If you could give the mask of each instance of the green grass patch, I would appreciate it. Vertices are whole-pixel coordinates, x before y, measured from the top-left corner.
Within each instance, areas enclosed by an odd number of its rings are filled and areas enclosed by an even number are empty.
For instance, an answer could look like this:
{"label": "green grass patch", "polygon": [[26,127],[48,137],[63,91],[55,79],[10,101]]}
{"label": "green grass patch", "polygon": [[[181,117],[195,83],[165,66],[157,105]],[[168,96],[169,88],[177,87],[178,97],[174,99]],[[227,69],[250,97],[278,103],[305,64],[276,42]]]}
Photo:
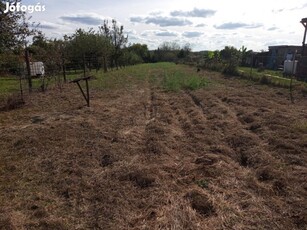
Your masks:
{"label": "green grass patch", "polygon": [[[257,68],[252,68],[252,75],[260,77],[264,75],[271,75],[275,77],[284,78],[282,71],[277,71],[264,69],[263,71],[259,72]],[[251,70],[251,68],[249,67],[239,67],[239,71],[240,70],[246,73],[246,74],[250,74]]]}
{"label": "green grass patch", "polygon": [[19,79],[15,78],[0,78],[0,95],[1,95],[13,92],[18,90],[19,88]]}
{"label": "green grass patch", "polygon": [[99,89],[116,89],[136,87],[134,86],[139,84],[137,83],[143,84],[146,80],[148,84],[163,88],[169,91],[177,91],[183,89],[195,90],[205,86],[208,84],[207,80],[203,77],[196,74],[191,71],[191,68],[183,65],[177,65],[173,63],[162,62],[160,63],[149,63],[130,66],[117,70],[109,71],[105,73],[101,71],[93,73],[96,78],[96,80],[90,82],[92,88]]}
{"label": "green grass patch", "polygon": [[175,92],[183,89],[194,90],[204,87],[208,85],[208,81],[205,77],[198,75],[194,69],[185,65],[177,65],[173,63],[161,63],[151,64],[150,69],[150,77],[153,82],[153,78],[158,85],[158,86],[163,88],[168,91],[173,91]]}
{"label": "green grass patch", "polygon": [[[260,72],[259,73],[257,69],[253,68],[251,72],[251,68],[247,67],[239,67],[240,75],[241,77],[249,79],[258,82],[262,84],[272,85],[280,87],[289,88],[290,86],[291,79],[284,77],[281,71],[265,70]],[[293,79],[293,83],[297,83],[297,81]]]}
{"label": "green grass patch", "polygon": [[[201,88],[209,84],[206,78],[196,73],[195,69],[185,65],[177,65],[174,63],[162,62],[160,63],[149,63],[130,66],[116,70],[110,70],[105,73],[101,70],[97,71],[87,72],[85,76],[94,76],[93,80],[89,81],[90,88],[98,90],[104,90],[106,89],[111,90],[128,88],[129,89],[147,84],[162,88],[168,91],[176,91],[184,89],[193,90]],[[16,76],[16,78],[0,78],[0,96],[20,91],[19,80]],[[48,87],[58,83],[59,78],[63,83],[63,76],[59,75],[45,80],[45,84],[48,84]],[[67,77],[67,83],[77,78],[83,77],[83,73],[79,71],[75,72],[71,72]],[[39,78],[33,78],[32,80],[33,90],[41,90],[42,80]],[[28,84],[26,79],[22,79],[23,90],[28,91]]]}
{"label": "green grass patch", "polygon": [[208,82],[207,80],[199,76],[195,75],[191,75],[187,73],[179,71],[173,72],[168,72],[166,71],[163,79],[162,86],[168,91],[178,91],[182,89],[194,90],[207,86]]}

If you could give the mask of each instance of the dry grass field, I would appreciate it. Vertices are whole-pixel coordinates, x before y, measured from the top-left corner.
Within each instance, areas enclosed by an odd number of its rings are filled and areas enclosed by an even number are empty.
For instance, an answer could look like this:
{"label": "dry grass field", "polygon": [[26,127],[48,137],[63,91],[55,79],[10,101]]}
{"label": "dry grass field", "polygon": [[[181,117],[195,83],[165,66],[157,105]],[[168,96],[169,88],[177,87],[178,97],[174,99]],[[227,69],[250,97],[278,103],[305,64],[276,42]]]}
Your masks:
{"label": "dry grass field", "polygon": [[[43,93],[36,92],[26,98],[26,104],[21,108],[0,112],[0,229],[117,229],[170,229],[175,230],[214,229],[271,229],[281,229],[286,230],[307,229],[307,98],[298,91],[294,93],[295,103],[290,103],[288,89],[272,87],[204,71],[197,73],[194,68],[166,63],[134,66],[98,77],[90,82],[91,106],[87,108],[77,85],[67,84],[61,89],[54,87]],[[175,87],[175,91],[165,87],[166,77],[176,73],[197,77],[207,82],[192,90],[188,87]]]}

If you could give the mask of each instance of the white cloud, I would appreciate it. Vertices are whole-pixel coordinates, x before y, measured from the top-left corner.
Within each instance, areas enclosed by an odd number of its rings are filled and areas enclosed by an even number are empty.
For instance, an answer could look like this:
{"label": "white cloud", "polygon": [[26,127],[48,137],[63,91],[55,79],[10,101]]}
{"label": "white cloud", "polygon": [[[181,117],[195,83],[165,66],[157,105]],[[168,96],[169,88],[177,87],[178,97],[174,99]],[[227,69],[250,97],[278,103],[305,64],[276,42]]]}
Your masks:
{"label": "white cloud", "polygon": [[221,29],[232,30],[242,28],[249,29],[253,29],[258,28],[264,26],[261,24],[249,24],[237,22],[233,23],[235,22],[229,22],[216,26],[218,25],[213,26],[217,29]]}
{"label": "white cloud", "polygon": [[192,23],[190,20],[183,18],[172,17],[162,16],[148,16],[144,17],[140,16],[132,16],[134,17],[130,17],[130,21],[134,23],[139,23],[152,24],[163,27],[178,26],[183,26],[192,25]]}
{"label": "white cloud", "polygon": [[[102,1],[94,0],[89,3],[82,1],[64,0],[55,0],[49,1],[43,0],[42,4],[46,4],[46,11],[42,13],[31,13],[32,21],[41,23],[41,28],[47,36],[60,38],[65,34],[73,33],[78,28],[88,29],[92,26],[95,30],[102,23],[105,18],[109,19],[113,18],[119,21],[123,22],[124,30],[129,36],[129,42],[147,43],[150,48],[156,48],[160,43],[174,39],[191,42],[194,50],[207,49],[219,49],[226,45],[234,45],[240,47],[244,45],[249,49],[258,50],[267,49],[267,44],[272,42],[293,45],[300,45],[302,40],[304,29],[299,20],[307,16],[306,11],[307,4],[306,0],[285,1],[273,2],[275,1],[260,0],[252,2],[240,0],[200,1],[182,1],[166,0],[144,1],[139,0],[118,2],[109,0]],[[186,32],[199,32],[194,34]],[[232,34],[235,30],[238,34]],[[240,40],[245,44],[240,44]]]}
{"label": "white cloud", "polygon": [[62,16],[59,18],[63,20],[71,23],[76,23],[88,25],[99,25],[103,23],[104,19],[104,18],[99,15],[93,14],[71,14],[69,15]]}
{"label": "white cloud", "polygon": [[169,14],[172,16],[176,16],[193,17],[198,17],[205,18],[213,16],[216,12],[215,10],[207,9],[201,9],[195,8],[191,11],[187,11],[179,10],[173,11]]}
{"label": "white cloud", "polygon": [[201,32],[195,31],[191,31],[189,32],[185,32],[182,34],[184,37],[191,38],[199,37],[204,34]]}

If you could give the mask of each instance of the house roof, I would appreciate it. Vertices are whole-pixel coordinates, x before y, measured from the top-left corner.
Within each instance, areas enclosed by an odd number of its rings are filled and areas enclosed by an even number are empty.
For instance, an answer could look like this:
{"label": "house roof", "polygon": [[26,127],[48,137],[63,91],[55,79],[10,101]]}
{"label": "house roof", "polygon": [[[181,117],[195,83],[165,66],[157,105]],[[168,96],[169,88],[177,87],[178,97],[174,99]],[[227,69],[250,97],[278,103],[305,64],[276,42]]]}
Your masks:
{"label": "house roof", "polygon": [[277,45],[275,46],[269,46],[269,49],[286,48],[300,48],[303,46],[297,45]]}

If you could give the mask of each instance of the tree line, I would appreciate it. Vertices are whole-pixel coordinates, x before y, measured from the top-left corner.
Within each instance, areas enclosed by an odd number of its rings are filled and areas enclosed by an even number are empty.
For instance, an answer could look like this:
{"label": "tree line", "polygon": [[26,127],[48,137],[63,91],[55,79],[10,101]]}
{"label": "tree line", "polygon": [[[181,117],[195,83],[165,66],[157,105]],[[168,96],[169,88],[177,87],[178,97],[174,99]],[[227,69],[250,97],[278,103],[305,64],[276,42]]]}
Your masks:
{"label": "tree line", "polygon": [[[99,27],[86,30],[79,28],[71,35],[65,35],[59,39],[48,39],[42,32],[38,30],[38,24],[30,23],[25,12],[12,12],[4,13],[5,5],[7,1],[1,0],[0,3],[0,74],[5,72],[16,73],[23,67],[27,56],[30,61],[40,61],[44,62],[47,73],[58,73],[62,71],[70,70],[85,69],[89,71],[101,69],[106,72],[110,69],[117,69],[124,66],[142,63],[165,61],[177,62],[181,62],[185,63],[192,59],[191,47],[188,43],[181,46],[175,42],[164,42],[155,50],[149,51],[146,44],[130,44],[123,25],[119,25],[115,19],[110,21],[106,20]],[[245,63],[247,57],[251,51],[247,51],[244,46],[239,50],[233,47],[227,46],[222,51],[207,51],[201,59],[203,60],[203,67],[220,70],[222,68],[224,72],[232,74],[236,72],[238,66]],[[12,5],[22,0],[9,0]]]}
{"label": "tree line", "polygon": [[71,69],[82,68],[86,67],[88,71],[102,69],[106,71],[111,68],[118,68],[123,66],[141,63],[150,61],[150,55],[147,45],[143,44],[128,44],[128,36],[124,34],[124,29],[123,25],[119,25],[115,19],[110,21],[106,20],[98,28],[85,30],[80,28],[75,31],[72,35],[65,35],[59,39],[49,39],[38,29],[40,24],[31,23],[25,12],[10,12],[4,13],[6,1],[13,5],[22,1],[20,0],[0,0],[0,74],[8,73],[12,74],[17,73],[24,65],[26,55],[32,61],[41,61],[45,63],[47,72],[58,71],[64,68]]}

